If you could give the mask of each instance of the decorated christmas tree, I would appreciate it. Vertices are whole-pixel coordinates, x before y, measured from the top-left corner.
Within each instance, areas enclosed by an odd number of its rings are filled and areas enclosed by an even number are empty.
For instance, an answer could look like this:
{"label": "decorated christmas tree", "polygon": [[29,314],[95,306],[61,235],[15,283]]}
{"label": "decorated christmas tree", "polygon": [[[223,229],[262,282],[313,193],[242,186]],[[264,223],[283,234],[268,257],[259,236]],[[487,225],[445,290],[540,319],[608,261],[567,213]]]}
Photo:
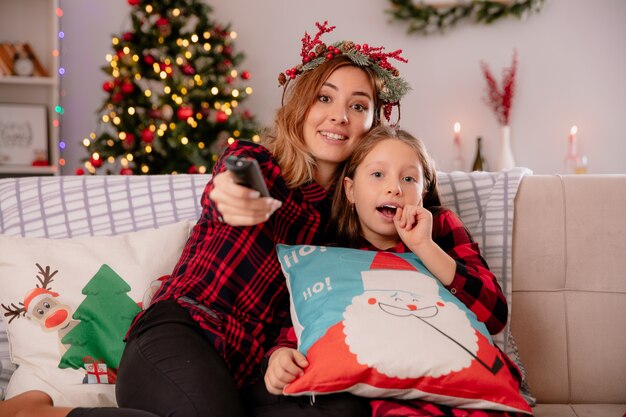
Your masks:
{"label": "decorated christmas tree", "polygon": [[[99,113],[100,119],[97,130],[82,142],[90,154],[85,159],[85,167],[89,173],[134,174],[207,173],[227,143],[237,139],[258,140],[258,126],[251,112],[241,108],[240,104],[253,90],[244,84],[250,77],[250,72],[236,69],[245,57],[242,53],[236,53],[233,43],[236,37],[229,24],[218,24],[210,19],[211,7],[200,0],[127,0],[131,8],[132,29],[112,38],[114,52],[106,58],[110,63],[101,69],[111,76],[102,86],[107,95]],[[85,173],[81,167],[76,173]]]}
{"label": "decorated christmas tree", "polygon": [[103,361],[109,369],[114,370],[118,368],[124,346],[124,339],[127,331],[133,319],[140,310],[139,305],[126,294],[132,289],[113,269],[106,265],[102,266],[82,290],[85,298],[74,313],[73,318],[80,321],[72,330],[63,337],[62,343],[71,345],[58,364],[60,368],[82,368],[86,357],[96,358]]}

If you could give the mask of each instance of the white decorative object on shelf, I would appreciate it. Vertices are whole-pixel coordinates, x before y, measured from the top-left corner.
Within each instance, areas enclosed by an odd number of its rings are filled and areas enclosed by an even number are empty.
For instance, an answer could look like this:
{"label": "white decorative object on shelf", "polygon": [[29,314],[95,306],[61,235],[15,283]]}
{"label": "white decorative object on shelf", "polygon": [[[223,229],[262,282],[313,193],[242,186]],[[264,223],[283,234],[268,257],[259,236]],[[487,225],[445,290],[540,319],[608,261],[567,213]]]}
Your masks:
{"label": "white decorative object on shelf", "polygon": [[495,167],[497,171],[507,170],[512,168],[516,166],[516,164],[511,144],[511,140],[510,125],[502,125],[501,128],[501,134],[500,145],[497,162]]}

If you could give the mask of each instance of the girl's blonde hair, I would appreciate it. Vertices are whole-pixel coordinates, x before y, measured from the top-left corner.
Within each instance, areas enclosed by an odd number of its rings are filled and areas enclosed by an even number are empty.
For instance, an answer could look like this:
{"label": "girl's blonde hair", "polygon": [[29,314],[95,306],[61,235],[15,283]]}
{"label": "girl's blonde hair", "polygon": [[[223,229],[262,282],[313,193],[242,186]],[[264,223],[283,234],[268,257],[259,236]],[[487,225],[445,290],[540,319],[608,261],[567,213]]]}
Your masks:
{"label": "girl's blonde hair", "polygon": [[424,207],[430,209],[441,205],[437,184],[437,173],[434,161],[428,154],[425,146],[422,141],[405,131],[395,127],[381,125],[369,131],[357,146],[350,157],[346,162],[337,185],[333,199],[331,222],[331,230],[335,230],[337,234],[336,243],[341,246],[354,247],[362,241],[362,233],[358,216],[352,205],[348,200],[345,193],[344,177],[354,178],[356,170],[363,160],[376,145],[382,141],[389,139],[398,140],[413,148],[423,168],[424,189],[423,202]]}
{"label": "girl's blonde hair", "polygon": [[288,186],[292,188],[298,187],[314,180],[315,162],[304,141],[303,132],[304,123],[311,107],[317,97],[322,86],[334,71],[343,67],[350,66],[359,68],[365,72],[371,81],[374,98],[374,105],[375,113],[373,127],[380,124],[382,103],[377,96],[382,84],[379,76],[369,67],[358,66],[346,56],[338,56],[325,62],[314,69],[301,74],[298,78],[286,85],[283,94],[283,102],[275,117],[274,127],[264,133],[264,144],[272,153],[276,159]]}

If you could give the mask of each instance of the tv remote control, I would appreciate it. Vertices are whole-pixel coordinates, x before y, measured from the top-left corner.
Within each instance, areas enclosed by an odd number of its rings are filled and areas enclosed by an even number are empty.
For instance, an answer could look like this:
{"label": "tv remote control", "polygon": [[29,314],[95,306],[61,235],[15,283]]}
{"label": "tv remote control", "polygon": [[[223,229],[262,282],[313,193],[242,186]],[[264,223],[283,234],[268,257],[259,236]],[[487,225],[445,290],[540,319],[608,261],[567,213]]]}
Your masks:
{"label": "tv remote control", "polygon": [[226,158],[225,161],[226,168],[233,174],[236,183],[258,191],[262,197],[269,197],[270,195],[264,179],[257,161],[253,158],[239,157],[232,155]]}

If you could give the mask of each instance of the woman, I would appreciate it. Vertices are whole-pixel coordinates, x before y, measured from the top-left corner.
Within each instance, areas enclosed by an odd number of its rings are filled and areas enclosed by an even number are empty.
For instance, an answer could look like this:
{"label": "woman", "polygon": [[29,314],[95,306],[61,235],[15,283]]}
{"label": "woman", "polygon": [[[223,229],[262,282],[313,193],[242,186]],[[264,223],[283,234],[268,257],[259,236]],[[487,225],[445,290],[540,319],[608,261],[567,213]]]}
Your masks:
{"label": "woman", "polygon": [[[317,24],[318,32],[313,39],[307,33],[303,39],[302,63],[280,75],[286,90],[272,130],[265,135],[264,146],[248,142],[236,142],[227,149],[214,167],[215,179],[208,183],[202,198],[203,211],[172,274],[155,296],[150,307],[136,318],[129,332],[117,379],[116,395],[120,409],[55,409],[45,393],[26,393],[26,399],[17,397],[0,406],[2,416],[13,416],[12,410],[20,410],[23,416],[217,416],[263,415],[270,408],[273,416],[280,411],[289,416],[308,415],[367,416],[370,411],[367,402],[347,394],[328,396],[310,405],[308,399],[272,396],[266,391],[263,382],[263,365],[267,353],[282,329],[289,326],[289,302],[284,280],[275,252],[275,244],[316,244],[326,240],[325,226],[329,218],[330,196],[342,164],[365,133],[380,123],[382,116],[389,117],[392,106],[397,104],[408,88],[388,59],[404,61],[399,52],[385,53],[382,48],[374,48],[345,41],[326,46],[319,37],[334,30],[325,23]],[[231,155],[254,158],[258,161],[272,197],[260,199],[250,190],[234,184],[229,173],[224,172],[224,159]]]}

